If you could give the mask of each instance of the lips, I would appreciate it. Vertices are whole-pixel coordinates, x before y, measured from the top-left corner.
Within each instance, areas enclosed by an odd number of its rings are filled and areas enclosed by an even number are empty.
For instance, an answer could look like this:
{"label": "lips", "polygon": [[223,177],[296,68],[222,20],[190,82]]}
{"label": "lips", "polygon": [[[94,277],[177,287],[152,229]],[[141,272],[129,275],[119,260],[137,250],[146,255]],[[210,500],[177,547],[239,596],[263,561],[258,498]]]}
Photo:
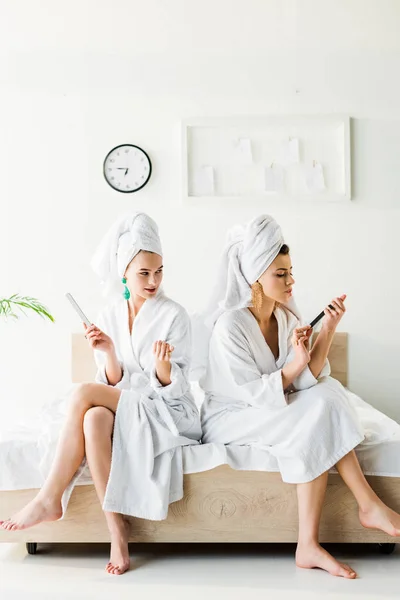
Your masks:
{"label": "lips", "polygon": [[153,292],[156,291],[156,288],[145,288],[145,291],[149,292]]}

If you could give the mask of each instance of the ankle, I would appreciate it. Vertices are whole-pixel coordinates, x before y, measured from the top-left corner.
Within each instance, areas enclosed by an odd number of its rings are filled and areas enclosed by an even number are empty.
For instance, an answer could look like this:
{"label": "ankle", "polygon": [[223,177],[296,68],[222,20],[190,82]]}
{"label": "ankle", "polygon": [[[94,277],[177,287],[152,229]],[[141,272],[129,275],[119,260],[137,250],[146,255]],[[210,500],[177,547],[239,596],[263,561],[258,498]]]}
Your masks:
{"label": "ankle", "polygon": [[50,492],[48,491],[44,488],[42,488],[38,493],[35,498],[35,500],[46,506],[53,506],[61,504],[61,498],[62,496],[54,494],[54,492]]}
{"label": "ankle", "polygon": [[305,538],[299,538],[297,544],[297,549],[304,549],[309,548],[307,549],[319,547],[320,545],[317,539],[308,537],[303,537]]}
{"label": "ankle", "polygon": [[359,512],[363,514],[367,514],[371,512],[375,509],[378,508],[383,505],[382,501],[377,497],[375,498],[369,498],[359,502],[358,504],[359,508]]}

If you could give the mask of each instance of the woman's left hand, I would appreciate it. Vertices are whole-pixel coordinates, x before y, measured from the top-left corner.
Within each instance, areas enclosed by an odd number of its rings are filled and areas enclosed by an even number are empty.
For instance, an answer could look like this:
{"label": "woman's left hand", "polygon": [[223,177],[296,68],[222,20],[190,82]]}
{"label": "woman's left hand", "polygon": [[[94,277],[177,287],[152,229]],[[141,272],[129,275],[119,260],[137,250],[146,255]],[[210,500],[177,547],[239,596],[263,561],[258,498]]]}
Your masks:
{"label": "woman's left hand", "polygon": [[158,340],[153,345],[153,353],[158,361],[163,362],[170,362],[171,355],[175,348],[167,342]]}
{"label": "woman's left hand", "polygon": [[335,331],[337,326],[342,318],[346,310],[344,303],[345,298],[346,300],[346,294],[333,299],[331,302],[333,309],[328,306],[324,309],[325,316],[322,323],[322,329],[330,331]]}

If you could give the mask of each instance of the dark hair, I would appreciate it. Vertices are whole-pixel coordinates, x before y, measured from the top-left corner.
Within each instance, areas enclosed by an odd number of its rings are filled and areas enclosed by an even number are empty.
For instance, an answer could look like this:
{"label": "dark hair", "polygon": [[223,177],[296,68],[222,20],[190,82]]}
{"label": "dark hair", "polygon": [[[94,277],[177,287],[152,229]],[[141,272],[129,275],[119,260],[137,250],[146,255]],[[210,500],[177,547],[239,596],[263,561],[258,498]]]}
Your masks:
{"label": "dark hair", "polygon": [[285,244],[284,243],[280,249],[279,254],[286,255],[288,255],[290,251],[289,246]]}

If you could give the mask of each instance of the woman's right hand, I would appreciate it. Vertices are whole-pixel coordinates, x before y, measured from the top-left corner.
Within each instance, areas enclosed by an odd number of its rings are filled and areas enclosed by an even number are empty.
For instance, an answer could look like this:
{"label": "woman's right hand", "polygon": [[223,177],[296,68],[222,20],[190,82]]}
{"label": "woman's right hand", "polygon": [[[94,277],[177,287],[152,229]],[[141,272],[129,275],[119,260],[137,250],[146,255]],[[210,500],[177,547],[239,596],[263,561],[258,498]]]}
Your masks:
{"label": "woman's right hand", "polygon": [[310,361],[309,343],[309,339],[312,333],[312,329],[308,324],[307,326],[296,328],[293,333],[292,338],[292,344],[295,354],[295,360],[299,367],[305,367]]}
{"label": "woman's right hand", "polygon": [[85,337],[88,341],[90,348],[94,350],[98,350],[103,352],[107,354],[111,354],[115,352],[114,344],[112,339],[97,327],[92,324],[89,328],[84,322],[85,333]]}

